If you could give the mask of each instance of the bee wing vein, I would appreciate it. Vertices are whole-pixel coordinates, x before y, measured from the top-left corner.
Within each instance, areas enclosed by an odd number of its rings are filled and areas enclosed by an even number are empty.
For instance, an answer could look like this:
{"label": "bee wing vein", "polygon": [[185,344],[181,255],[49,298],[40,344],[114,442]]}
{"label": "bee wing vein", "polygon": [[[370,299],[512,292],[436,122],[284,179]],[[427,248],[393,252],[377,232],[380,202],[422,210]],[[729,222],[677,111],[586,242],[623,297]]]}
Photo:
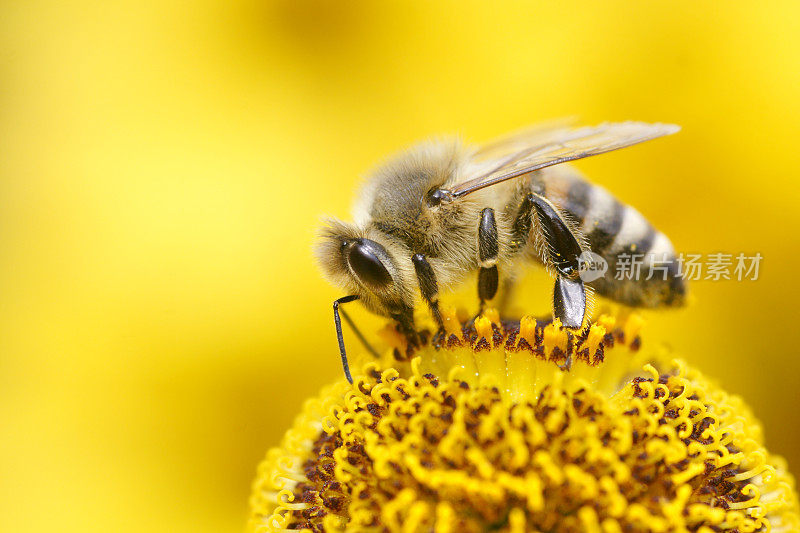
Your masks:
{"label": "bee wing vein", "polygon": [[[625,122],[621,123],[605,123],[595,127],[586,127],[571,129],[560,127],[541,131],[527,138],[519,136],[507,138],[508,151],[503,149],[504,141],[492,142],[490,152],[501,154],[486,161],[478,161],[467,174],[467,179],[455,186],[452,191],[453,197],[461,197],[486,187],[550,166],[605,153],[677,132],[680,128],[671,124],[650,124],[638,122]],[[476,159],[484,159],[483,155],[486,151],[479,149],[476,153]],[[526,139],[529,144],[520,148],[520,143]]]}

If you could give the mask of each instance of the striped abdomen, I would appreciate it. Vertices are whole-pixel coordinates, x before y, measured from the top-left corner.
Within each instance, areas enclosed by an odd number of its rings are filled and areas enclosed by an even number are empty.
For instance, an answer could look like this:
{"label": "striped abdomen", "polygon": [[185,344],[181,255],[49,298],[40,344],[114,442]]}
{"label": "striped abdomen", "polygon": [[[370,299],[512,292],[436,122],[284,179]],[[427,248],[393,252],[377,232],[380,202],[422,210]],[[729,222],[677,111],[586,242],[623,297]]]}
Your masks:
{"label": "striped abdomen", "polygon": [[684,301],[686,293],[686,285],[680,274],[680,268],[673,246],[667,237],[651,225],[637,210],[620,202],[603,188],[589,183],[573,168],[566,166],[558,166],[532,180],[532,185],[543,187],[545,196],[561,208],[582,232],[591,251],[603,257],[609,263],[606,275],[588,284],[601,295],[630,306],[649,307],[681,305]]}

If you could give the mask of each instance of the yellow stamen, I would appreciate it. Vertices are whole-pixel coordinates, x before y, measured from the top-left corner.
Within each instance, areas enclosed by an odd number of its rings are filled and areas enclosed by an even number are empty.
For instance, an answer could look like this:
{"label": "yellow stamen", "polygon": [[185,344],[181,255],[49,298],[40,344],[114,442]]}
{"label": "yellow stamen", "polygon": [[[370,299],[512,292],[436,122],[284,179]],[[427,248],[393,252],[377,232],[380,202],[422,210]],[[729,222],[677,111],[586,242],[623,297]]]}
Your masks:
{"label": "yellow stamen", "polygon": [[[794,482],[783,461],[767,452],[763,445],[760,426],[740,399],[729,395],[687,365],[636,349],[643,321],[635,312],[623,320],[601,315],[586,331],[567,330],[557,321],[545,325],[528,316],[516,328],[489,310],[469,325],[459,320],[457,311],[444,308],[445,330],[457,339],[437,348],[428,344],[412,350],[410,361],[395,361],[393,351],[407,346],[393,326],[381,332],[387,343],[385,358],[365,364],[352,386],[340,381],[307,405],[279,447],[269,451],[254,483],[249,531],[425,531],[462,533],[469,531],[706,532],[731,530],[780,533],[800,530],[800,514]],[[572,367],[563,364],[572,357]]]}

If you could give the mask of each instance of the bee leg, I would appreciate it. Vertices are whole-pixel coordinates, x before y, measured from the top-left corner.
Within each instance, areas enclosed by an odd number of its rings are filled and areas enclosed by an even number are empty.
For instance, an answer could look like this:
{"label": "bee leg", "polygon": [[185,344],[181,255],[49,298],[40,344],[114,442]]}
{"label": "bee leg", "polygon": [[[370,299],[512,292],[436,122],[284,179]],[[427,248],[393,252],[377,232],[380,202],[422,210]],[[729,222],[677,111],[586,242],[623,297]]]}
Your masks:
{"label": "bee leg", "polygon": [[508,311],[511,305],[516,285],[516,278],[512,275],[510,276],[504,275],[499,291],[498,289],[500,301],[496,304],[500,317],[509,315]]}
{"label": "bee leg", "polygon": [[497,293],[499,276],[496,264],[498,256],[498,233],[493,208],[484,208],[481,213],[478,235],[478,251],[479,259],[478,292],[480,304],[478,316],[483,313],[487,300],[491,300]]}
{"label": "bee leg", "polygon": [[427,259],[423,254],[415,254],[412,258],[420,289],[421,295],[428,305],[430,309],[434,319],[438,326],[438,330],[433,339],[433,343],[437,344],[444,331],[444,324],[439,305],[439,300],[438,285],[434,271]]}
{"label": "bee leg", "polygon": [[582,280],[570,280],[560,276],[556,279],[553,300],[554,315],[559,318],[564,326],[570,328],[580,328],[583,322],[586,308],[586,300],[585,289]]}
{"label": "bee leg", "polygon": [[582,250],[578,239],[559,211],[549,200],[537,194],[532,194],[531,202],[537,217],[537,228],[544,240],[548,262],[555,269],[557,276],[554,292],[554,314],[566,328],[581,328],[586,309],[585,287],[580,277],[580,257]]}
{"label": "bee leg", "polygon": [[390,315],[397,323],[401,332],[406,338],[408,342],[409,348],[415,348],[420,346],[420,339],[414,325],[413,312],[413,308],[403,304],[400,307],[392,311]]}

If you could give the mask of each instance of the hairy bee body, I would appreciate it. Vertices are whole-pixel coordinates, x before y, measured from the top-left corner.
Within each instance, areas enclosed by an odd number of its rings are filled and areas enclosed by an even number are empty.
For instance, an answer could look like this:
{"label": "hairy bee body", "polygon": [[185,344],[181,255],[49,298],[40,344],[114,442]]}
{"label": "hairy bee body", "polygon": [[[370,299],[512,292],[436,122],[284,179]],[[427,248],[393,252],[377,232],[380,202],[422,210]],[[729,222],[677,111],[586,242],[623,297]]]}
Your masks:
{"label": "hairy bee body", "polygon": [[[490,267],[498,263],[506,276],[516,273],[527,258],[548,267],[548,262],[530,226],[535,220],[521,221],[519,211],[526,194],[531,191],[541,194],[564,212],[567,219],[588,250],[602,257],[610,265],[606,275],[587,284],[601,295],[629,306],[653,307],[682,304],[685,291],[673,248],[668,238],[656,229],[635,209],[620,202],[602,187],[588,182],[573,166],[561,165],[536,171],[513,182],[500,183],[447,206],[429,206],[425,200],[429,191],[449,186],[469,162],[469,153],[453,141],[419,145],[379,169],[366,184],[355,209],[356,219],[354,227],[335,222],[326,235],[335,239],[323,241],[317,253],[325,271],[336,283],[347,277],[347,265],[335,251],[343,239],[367,238],[381,244],[393,258],[396,293],[389,299],[413,307],[417,284],[411,258],[415,254],[425,254],[433,268],[440,287],[447,291],[480,267]],[[497,215],[498,257],[481,264],[478,251],[478,220],[484,208],[492,208]],[[616,279],[616,266],[625,254],[642,260],[640,279]],[[368,293],[363,298],[364,304],[374,312],[389,316],[393,311]],[[647,281],[648,266],[656,262],[665,264],[666,276],[657,274]],[[354,293],[360,287],[350,286]]]}
{"label": "hairy bee body", "polygon": [[[359,299],[370,311],[393,318],[412,346],[420,340],[414,324],[414,308],[419,297],[427,304],[438,327],[437,338],[446,330],[439,303],[439,291],[449,289],[477,271],[479,312],[496,296],[502,280],[509,287],[525,259],[541,262],[554,279],[553,314],[565,328],[582,328],[593,292],[630,306],[653,307],[683,304],[686,289],[671,242],[636,210],[621,203],[603,188],[592,184],[565,163],[632,145],[679,131],[674,125],[627,122],[577,129],[555,124],[531,129],[479,147],[464,147],[453,139],[421,143],[379,168],[364,186],[355,209],[355,222],[351,224],[333,219],[323,231],[315,253],[327,278],[351,294],[333,302],[334,319],[345,376],[352,382],[342,333],[339,305]],[[598,263],[600,270],[585,267]]]}
{"label": "hairy bee body", "polygon": [[[540,262],[554,278],[553,311],[564,327],[580,328],[585,322],[591,291],[630,306],[651,307],[683,304],[686,288],[671,243],[633,208],[622,204],[603,188],[592,184],[565,163],[621,148],[676,132],[677,126],[629,122],[576,129],[555,125],[529,130],[474,149],[449,139],[419,144],[379,168],[364,186],[355,209],[355,222],[351,224],[333,219],[324,230],[316,254],[324,272],[332,282],[351,294],[334,302],[334,317],[344,371],[350,377],[339,315],[339,305],[357,299],[375,313],[392,317],[413,346],[418,340],[413,311],[419,296],[428,305],[441,333],[445,328],[439,304],[439,289],[447,290],[477,271],[480,310],[497,295],[502,280],[509,286],[526,258]],[[598,274],[583,267],[597,262],[606,268]]]}

